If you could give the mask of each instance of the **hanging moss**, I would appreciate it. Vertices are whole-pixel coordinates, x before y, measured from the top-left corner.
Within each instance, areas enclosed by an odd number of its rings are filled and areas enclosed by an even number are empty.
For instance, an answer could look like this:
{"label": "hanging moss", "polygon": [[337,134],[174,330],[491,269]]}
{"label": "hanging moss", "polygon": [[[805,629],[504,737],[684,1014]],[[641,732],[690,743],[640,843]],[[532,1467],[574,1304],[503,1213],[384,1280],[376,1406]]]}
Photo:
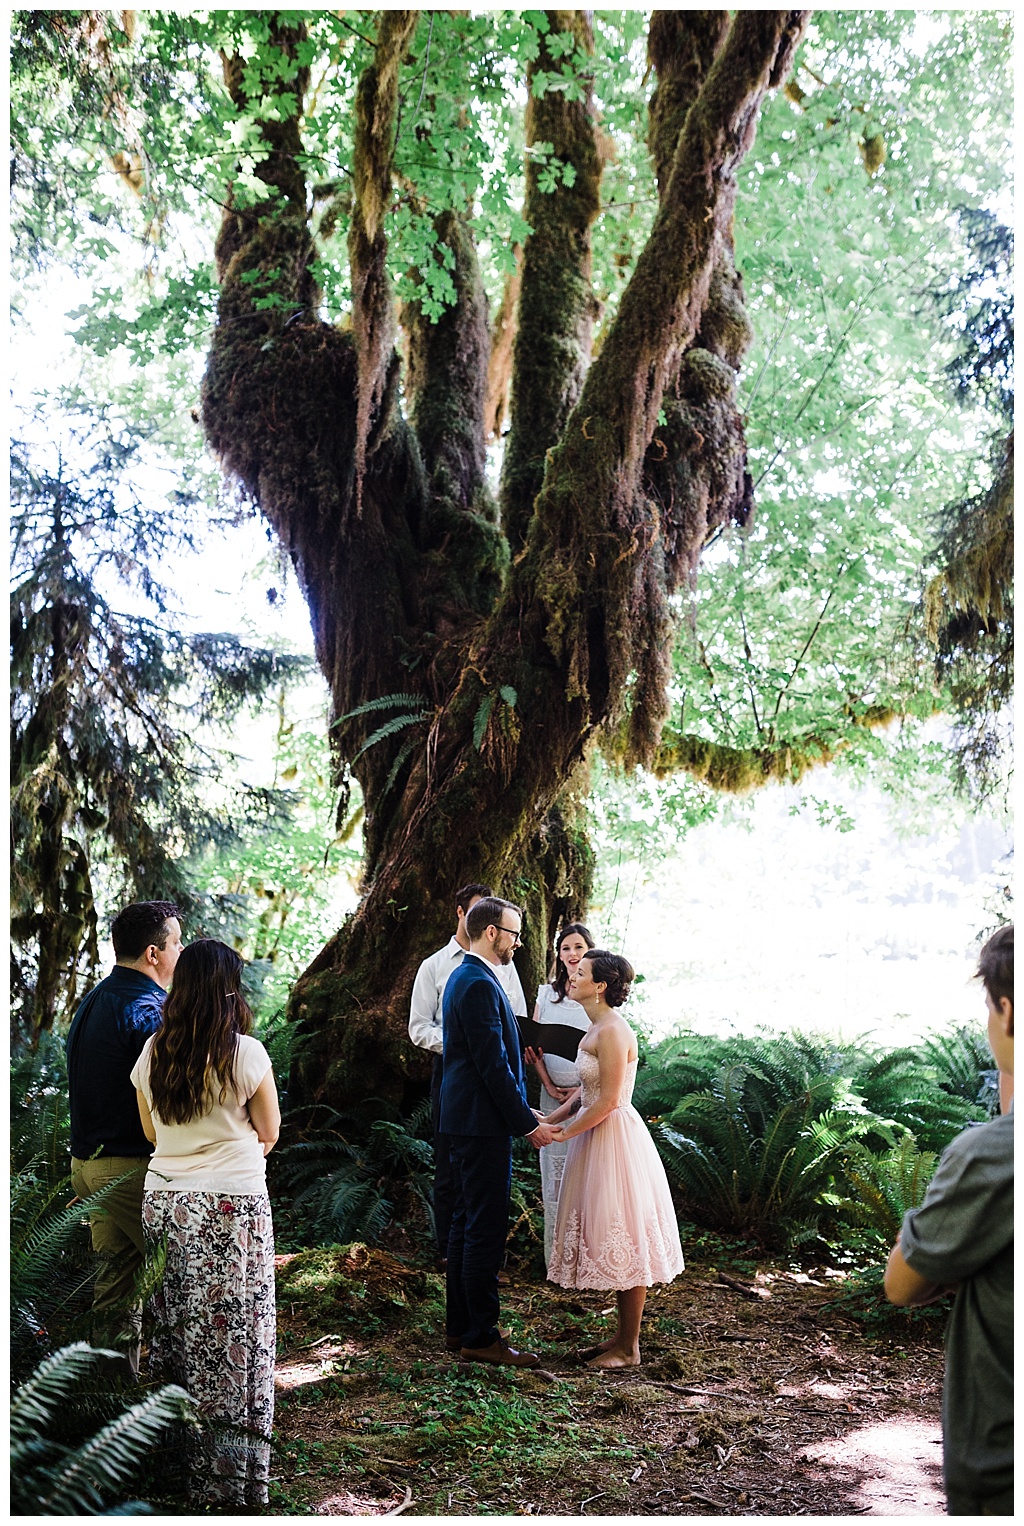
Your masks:
{"label": "hanging moss", "polygon": [[927,638],[937,647],[970,649],[996,634],[1001,623],[1012,620],[1014,553],[1013,434],[1004,445],[991,488],[982,496],[957,507],[940,549],[946,559],[942,571],[929,582],[924,599],[924,621]]}
{"label": "hanging moss", "polygon": [[[856,730],[827,738],[812,734],[783,744],[756,748],[734,748],[691,735],[683,735],[662,743],[654,759],[653,770],[656,777],[662,778],[679,771],[686,772],[718,792],[744,794],[771,783],[796,784],[810,771],[830,762],[854,742]],[[871,706],[848,717],[851,728],[883,729],[898,718],[898,712],[888,707]],[[626,756],[623,746],[620,755]]]}

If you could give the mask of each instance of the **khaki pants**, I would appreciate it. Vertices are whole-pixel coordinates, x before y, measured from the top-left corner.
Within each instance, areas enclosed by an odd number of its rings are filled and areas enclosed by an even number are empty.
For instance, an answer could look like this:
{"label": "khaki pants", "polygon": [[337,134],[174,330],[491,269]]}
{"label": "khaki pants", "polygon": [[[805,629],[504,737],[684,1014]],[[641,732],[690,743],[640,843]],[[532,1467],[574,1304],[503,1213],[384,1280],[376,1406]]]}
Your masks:
{"label": "khaki pants", "polygon": [[149,1157],[103,1157],[86,1161],[72,1158],[71,1182],[77,1194],[85,1200],[119,1177],[128,1178],[110,1192],[96,1212],[89,1215],[92,1247],[101,1260],[94,1287],[92,1345],[124,1352],[134,1376],[138,1378],[141,1319],[141,1307],[132,1301],[137,1276],[143,1261],[142,1198]]}

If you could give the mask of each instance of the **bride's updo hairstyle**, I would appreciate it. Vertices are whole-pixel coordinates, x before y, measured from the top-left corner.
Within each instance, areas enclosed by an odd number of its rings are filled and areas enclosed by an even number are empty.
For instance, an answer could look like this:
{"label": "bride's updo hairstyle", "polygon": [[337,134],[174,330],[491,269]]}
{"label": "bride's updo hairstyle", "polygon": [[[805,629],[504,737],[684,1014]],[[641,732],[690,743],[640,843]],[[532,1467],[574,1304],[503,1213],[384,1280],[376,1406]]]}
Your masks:
{"label": "bride's updo hairstyle", "polygon": [[606,988],[603,999],[609,1007],[616,1008],[622,1006],[628,997],[635,974],[633,967],[624,957],[605,950],[591,949],[583,956],[581,963],[585,961],[590,964],[592,980],[596,983],[606,983]]}

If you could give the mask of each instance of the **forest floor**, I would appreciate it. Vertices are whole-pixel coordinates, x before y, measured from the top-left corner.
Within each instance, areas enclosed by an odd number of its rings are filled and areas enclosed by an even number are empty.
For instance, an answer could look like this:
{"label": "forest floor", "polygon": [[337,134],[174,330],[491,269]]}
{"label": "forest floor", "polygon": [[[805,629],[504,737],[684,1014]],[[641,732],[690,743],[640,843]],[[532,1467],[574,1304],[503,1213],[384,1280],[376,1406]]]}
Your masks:
{"label": "forest floor", "polygon": [[674,1284],[650,1292],[642,1336],[642,1367],[603,1375],[581,1365],[573,1354],[606,1334],[612,1295],[556,1289],[531,1270],[512,1268],[502,1292],[502,1320],[513,1344],[542,1352],[541,1369],[511,1371],[461,1363],[443,1349],[443,1278],[406,1255],[359,1246],[312,1250],[278,1258],[277,1448],[273,1459],[270,1513],[344,1515],[844,1515],[923,1516],[944,1514],[941,1469],[942,1318],[901,1313],[856,1319],[843,1304],[844,1275],[831,1268],[735,1259],[715,1237],[699,1234],[684,1242],[688,1267]]}

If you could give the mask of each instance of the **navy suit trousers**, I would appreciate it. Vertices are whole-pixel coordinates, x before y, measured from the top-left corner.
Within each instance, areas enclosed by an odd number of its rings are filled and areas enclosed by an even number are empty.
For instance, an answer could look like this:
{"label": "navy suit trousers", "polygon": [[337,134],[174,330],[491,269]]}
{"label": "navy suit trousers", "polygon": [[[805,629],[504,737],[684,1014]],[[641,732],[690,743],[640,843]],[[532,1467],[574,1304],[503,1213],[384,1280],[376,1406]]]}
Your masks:
{"label": "navy suit trousers", "polygon": [[464,1346],[477,1349],[487,1347],[497,1341],[499,1305],[498,1282],[507,1240],[511,1177],[511,1139],[507,1136],[442,1135],[449,1147],[455,1187],[453,1216],[448,1241],[446,1334],[460,1337]]}
{"label": "navy suit trousers", "polygon": [[431,1083],[431,1105],[435,1167],[434,1172],[433,1195],[434,1223],[438,1254],[441,1259],[446,1258],[453,1209],[454,1187],[452,1164],[450,1157],[450,1137],[440,1133],[440,1095],[443,1072],[443,1064],[441,1055],[434,1055]]}

